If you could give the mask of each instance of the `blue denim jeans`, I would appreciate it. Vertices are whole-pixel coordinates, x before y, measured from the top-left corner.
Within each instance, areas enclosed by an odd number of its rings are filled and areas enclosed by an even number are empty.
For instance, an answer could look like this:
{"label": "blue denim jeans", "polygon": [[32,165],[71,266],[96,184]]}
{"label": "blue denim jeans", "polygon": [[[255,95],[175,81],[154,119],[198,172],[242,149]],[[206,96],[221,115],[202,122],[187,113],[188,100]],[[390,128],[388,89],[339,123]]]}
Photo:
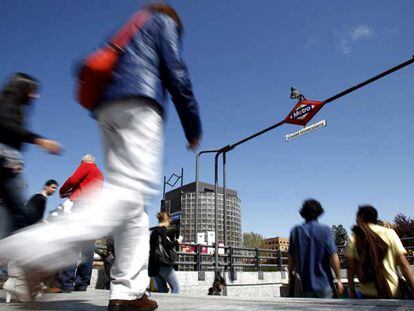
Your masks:
{"label": "blue denim jeans", "polygon": [[8,235],[12,232],[23,228],[31,224],[30,220],[31,216],[24,203],[24,181],[21,175],[16,175],[9,169],[0,166],[0,208],[2,209],[1,216],[6,218],[4,218],[1,223],[0,234],[0,239]]}
{"label": "blue denim jeans", "polygon": [[76,263],[72,266],[65,269],[60,272],[59,277],[60,288],[67,290],[80,289],[86,289],[90,285],[90,281],[92,273],[93,263],[93,259],[95,247],[95,241],[87,241],[79,250],[81,257],[81,261],[79,265]]}
{"label": "blue denim jeans", "polygon": [[155,277],[154,276],[155,285],[159,293],[168,293],[168,288],[167,283],[171,289],[171,293],[174,294],[179,294],[180,292],[180,287],[178,279],[173,267],[169,266],[161,266],[159,270],[159,274]]}

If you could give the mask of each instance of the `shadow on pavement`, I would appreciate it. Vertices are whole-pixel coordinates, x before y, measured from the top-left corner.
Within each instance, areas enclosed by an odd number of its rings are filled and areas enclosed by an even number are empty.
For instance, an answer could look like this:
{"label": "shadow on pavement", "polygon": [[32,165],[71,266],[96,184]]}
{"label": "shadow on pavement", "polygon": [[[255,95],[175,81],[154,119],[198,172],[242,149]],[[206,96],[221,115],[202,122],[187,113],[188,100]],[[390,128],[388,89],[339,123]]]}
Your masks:
{"label": "shadow on pavement", "polygon": [[[28,311],[31,310],[35,311],[40,310],[57,311],[55,310],[74,311],[106,311],[108,306],[98,306],[86,300],[61,300],[59,301],[44,301],[21,303],[12,303],[7,305],[7,310],[24,310]],[[1,299],[0,302],[2,307],[6,306],[4,299]]]}

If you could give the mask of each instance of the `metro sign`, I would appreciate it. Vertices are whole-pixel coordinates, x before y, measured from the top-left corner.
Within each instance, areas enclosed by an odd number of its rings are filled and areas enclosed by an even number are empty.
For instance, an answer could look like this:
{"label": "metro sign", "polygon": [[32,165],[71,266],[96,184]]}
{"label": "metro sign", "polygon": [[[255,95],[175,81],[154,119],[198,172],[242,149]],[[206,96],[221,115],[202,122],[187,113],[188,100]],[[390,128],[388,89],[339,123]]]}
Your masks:
{"label": "metro sign", "polygon": [[285,119],[285,123],[295,124],[298,125],[305,126],[316,114],[323,106],[325,103],[320,101],[304,100],[300,100]]}

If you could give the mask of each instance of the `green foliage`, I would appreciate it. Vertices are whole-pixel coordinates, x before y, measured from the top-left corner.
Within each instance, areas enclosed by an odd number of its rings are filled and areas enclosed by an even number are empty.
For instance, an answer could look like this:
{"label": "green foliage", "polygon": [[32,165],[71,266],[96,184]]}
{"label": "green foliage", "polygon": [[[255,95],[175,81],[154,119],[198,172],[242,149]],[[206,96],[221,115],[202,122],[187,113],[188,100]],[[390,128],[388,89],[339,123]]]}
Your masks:
{"label": "green foliage", "polygon": [[249,248],[264,248],[264,237],[261,235],[257,233],[251,232],[247,233],[244,233],[243,236],[243,246]]}
{"label": "green foliage", "polygon": [[334,236],[335,245],[340,246],[344,245],[348,242],[349,238],[347,231],[341,224],[337,226],[333,225],[332,227],[332,231]]}
{"label": "green foliage", "polygon": [[405,215],[401,213],[398,213],[394,219],[394,229],[400,238],[409,237],[414,237],[414,219]]}

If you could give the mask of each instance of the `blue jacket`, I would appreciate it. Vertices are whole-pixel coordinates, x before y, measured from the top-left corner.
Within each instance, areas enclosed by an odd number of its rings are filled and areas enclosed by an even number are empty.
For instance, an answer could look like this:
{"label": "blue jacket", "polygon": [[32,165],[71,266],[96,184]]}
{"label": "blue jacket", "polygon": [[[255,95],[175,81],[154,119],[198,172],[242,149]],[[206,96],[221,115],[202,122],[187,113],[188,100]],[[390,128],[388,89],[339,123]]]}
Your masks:
{"label": "blue jacket", "polygon": [[154,13],[125,48],[125,52],[121,54],[115,71],[113,81],[106,91],[103,102],[138,96],[150,97],[164,112],[166,103],[166,89],[170,93],[181,121],[188,142],[201,137],[201,124],[197,102],[193,93],[192,87],[187,68],[181,56],[181,37],[179,29],[174,20],[162,13]]}

